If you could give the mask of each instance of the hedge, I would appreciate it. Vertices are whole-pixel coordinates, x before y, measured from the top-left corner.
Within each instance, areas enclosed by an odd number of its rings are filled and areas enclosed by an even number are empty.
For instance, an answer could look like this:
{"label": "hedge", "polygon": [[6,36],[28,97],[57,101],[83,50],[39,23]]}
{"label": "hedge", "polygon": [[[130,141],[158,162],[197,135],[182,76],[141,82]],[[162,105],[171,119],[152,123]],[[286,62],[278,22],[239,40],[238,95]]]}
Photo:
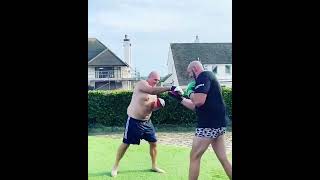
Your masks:
{"label": "hedge", "polygon": [[[131,100],[132,91],[118,90],[95,90],[93,91],[88,91],[88,124],[91,125],[96,124],[100,124],[106,126],[115,126],[119,127],[124,126],[127,116],[127,108]],[[153,124],[157,125],[158,124],[164,125],[165,124],[187,126],[194,126],[196,122],[196,116],[194,112],[186,108],[169,97],[167,93],[163,93],[158,96],[165,100],[166,104],[165,108],[159,110],[154,112],[151,117]],[[229,125],[232,121],[232,88],[223,87],[222,90],[224,99],[227,106],[227,110],[229,118]]]}

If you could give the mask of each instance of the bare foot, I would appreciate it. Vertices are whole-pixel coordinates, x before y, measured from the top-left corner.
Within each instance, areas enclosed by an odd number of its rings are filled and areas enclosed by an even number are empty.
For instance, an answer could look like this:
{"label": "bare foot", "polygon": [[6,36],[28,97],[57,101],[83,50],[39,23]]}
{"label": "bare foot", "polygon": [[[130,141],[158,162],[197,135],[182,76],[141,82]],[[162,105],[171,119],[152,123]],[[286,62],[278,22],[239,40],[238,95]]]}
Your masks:
{"label": "bare foot", "polygon": [[165,173],[165,171],[157,167],[153,167],[152,170],[159,173]]}
{"label": "bare foot", "polygon": [[111,173],[112,178],[113,177],[117,176],[118,166],[117,168],[113,167]]}

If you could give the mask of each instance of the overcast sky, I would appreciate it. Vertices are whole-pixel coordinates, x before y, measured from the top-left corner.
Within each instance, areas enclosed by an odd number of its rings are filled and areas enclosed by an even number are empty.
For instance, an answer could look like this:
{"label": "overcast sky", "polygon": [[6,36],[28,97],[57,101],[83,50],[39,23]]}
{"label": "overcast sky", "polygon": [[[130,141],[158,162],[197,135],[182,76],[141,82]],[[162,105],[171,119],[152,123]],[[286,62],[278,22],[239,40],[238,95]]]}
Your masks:
{"label": "overcast sky", "polygon": [[201,42],[207,42],[211,43],[220,42],[232,42],[232,0],[88,0],[89,7],[88,26],[88,37],[93,37],[98,39],[123,60],[123,43],[124,35],[127,34],[131,42],[132,60],[132,66],[140,72],[142,76],[146,76],[150,71],[155,70],[159,71],[161,76],[165,76],[167,72],[166,62],[168,57],[169,47],[170,43],[189,43],[194,41],[197,34]]}

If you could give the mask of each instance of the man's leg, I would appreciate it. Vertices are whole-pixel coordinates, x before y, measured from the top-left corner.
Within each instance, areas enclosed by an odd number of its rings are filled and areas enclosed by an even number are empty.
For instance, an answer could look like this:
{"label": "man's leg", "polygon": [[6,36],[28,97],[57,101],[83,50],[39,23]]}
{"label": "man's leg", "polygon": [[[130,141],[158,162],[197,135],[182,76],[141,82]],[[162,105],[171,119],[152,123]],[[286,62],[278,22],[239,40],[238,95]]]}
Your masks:
{"label": "man's leg", "polygon": [[152,164],[152,170],[156,172],[162,173],[166,172],[165,171],[157,167],[157,141],[155,129],[151,121],[148,121],[142,126],[144,130],[143,136],[143,140],[144,139],[149,142],[150,146],[150,153]]}
{"label": "man's leg", "polygon": [[195,136],[193,139],[192,148],[190,155],[190,159],[189,174],[189,180],[197,180],[199,175],[200,161],[203,154],[205,152],[212,141],[213,140],[209,138],[199,137]]}
{"label": "man's leg", "polygon": [[157,162],[156,164],[157,156],[157,146],[156,142],[149,142],[150,146],[150,154],[152,162],[152,170],[160,173],[164,173],[165,171],[157,167]]}
{"label": "man's leg", "polygon": [[121,159],[125,153],[128,148],[130,144],[122,143],[119,147],[117,152],[116,159],[115,163],[112,169],[111,174],[112,177],[117,175],[117,174],[119,163]]}
{"label": "man's leg", "polygon": [[211,144],[214,151],[215,151],[216,155],[223,167],[225,171],[229,178],[230,179],[232,179],[232,166],[229,160],[227,159],[226,150],[224,139],[224,135],[221,135],[215,139]]}

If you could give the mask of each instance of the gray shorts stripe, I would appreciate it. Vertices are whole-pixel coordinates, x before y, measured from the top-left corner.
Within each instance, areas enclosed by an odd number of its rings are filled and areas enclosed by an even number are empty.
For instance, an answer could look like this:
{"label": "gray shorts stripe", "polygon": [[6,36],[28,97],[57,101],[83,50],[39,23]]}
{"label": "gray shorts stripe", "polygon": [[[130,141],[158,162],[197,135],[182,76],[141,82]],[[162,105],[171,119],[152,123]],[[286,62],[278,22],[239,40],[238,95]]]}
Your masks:
{"label": "gray shorts stripe", "polygon": [[130,117],[128,117],[126,124],[125,133],[124,134],[124,138],[127,139],[127,134],[129,123],[129,121]]}

